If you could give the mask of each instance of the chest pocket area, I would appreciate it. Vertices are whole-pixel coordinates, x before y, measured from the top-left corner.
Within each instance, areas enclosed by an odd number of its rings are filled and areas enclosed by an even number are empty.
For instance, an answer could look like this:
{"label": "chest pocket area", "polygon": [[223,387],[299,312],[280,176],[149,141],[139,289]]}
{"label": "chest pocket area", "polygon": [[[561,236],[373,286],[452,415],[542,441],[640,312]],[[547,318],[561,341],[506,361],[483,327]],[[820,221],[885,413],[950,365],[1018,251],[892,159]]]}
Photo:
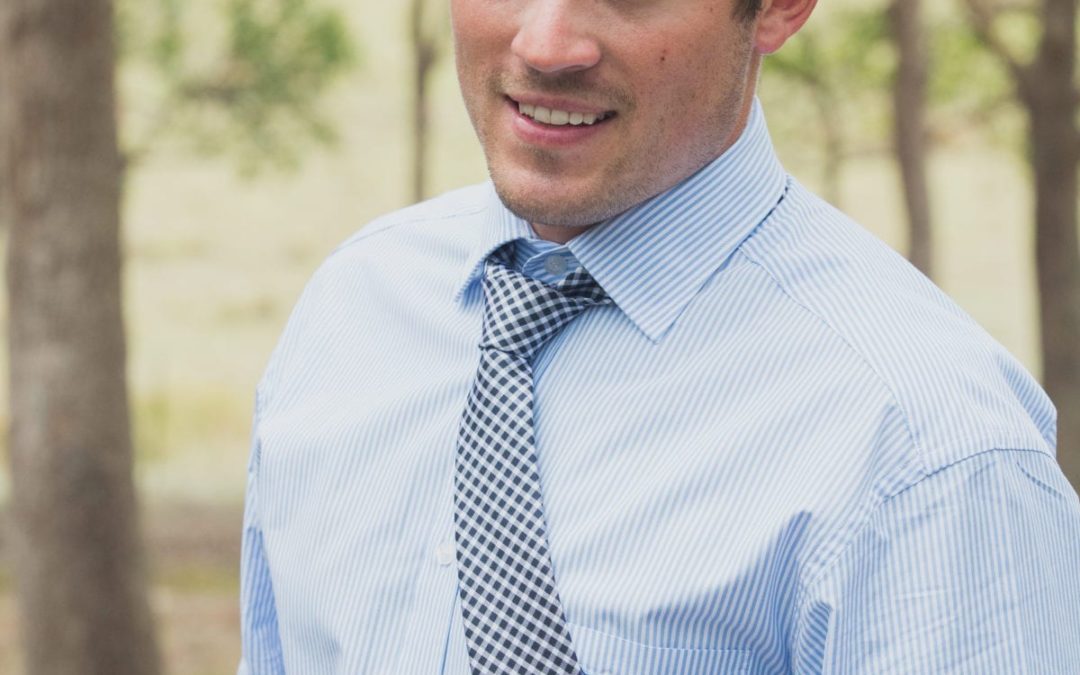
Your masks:
{"label": "chest pocket area", "polygon": [[730,649],[691,649],[654,647],[616,637],[574,624],[568,625],[581,667],[585,675],[728,675],[750,673],[752,665],[752,652],[748,650]]}

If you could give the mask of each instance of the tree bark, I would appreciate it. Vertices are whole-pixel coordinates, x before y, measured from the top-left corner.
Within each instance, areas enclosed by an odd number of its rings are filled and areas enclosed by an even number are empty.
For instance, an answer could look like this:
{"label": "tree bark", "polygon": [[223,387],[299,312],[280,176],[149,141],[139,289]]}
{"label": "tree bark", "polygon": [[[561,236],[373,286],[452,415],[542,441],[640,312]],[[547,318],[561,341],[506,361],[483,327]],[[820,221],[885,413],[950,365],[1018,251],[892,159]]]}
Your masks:
{"label": "tree bark", "polygon": [[2,0],[0,8],[0,204],[9,227],[8,266],[12,498],[12,554],[28,675],[153,675],[159,669],[139,547],[125,368],[125,340],[122,319],[119,233],[120,167],[115,121],[113,19],[110,0]]}
{"label": "tree bark", "polygon": [[429,94],[431,74],[437,59],[438,48],[437,41],[425,28],[427,7],[424,0],[412,0],[410,4],[410,36],[414,60],[413,87],[413,117],[412,196],[414,202],[422,201],[427,195],[427,176],[429,129]]}
{"label": "tree bark", "polygon": [[1027,112],[1031,161],[1034,174],[1036,233],[1036,256],[1044,387],[1058,410],[1057,454],[1060,464],[1073,485],[1080,491],[1080,244],[1078,232],[1078,164],[1080,160],[1080,129],[1076,126],[1080,91],[1076,86],[1077,0],[1042,0],[1039,6],[1042,33],[1034,60],[1027,64],[1017,59],[994,30],[995,9],[983,0],[965,0],[973,26],[985,45],[999,57],[1013,75],[1019,97]]}
{"label": "tree bark", "polygon": [[909,260],[928,276],[932,276],[932,237],[930,207],[927,173],[927,152],[925,114],[928,59],[921,18],[922,13],[920,0],[893,0],[889,13],[899,60],[894,89],[894,143],[901,174],[901,179],[909,226]]}
{"label": "tree bark", "polygon": [[1059,412],[1058,458],[1067,476],[1080,490],[1080,242],[1078,238],[1078,161],[1080,157],[1080,132],[1076,127],[1078,93],[1075,82],[1077,0],[1043,0],[1043,37],[1035,64],[1019,84],[1020,95],[1029,111],[1030,144],[1035,181],[1036,220],[1036,247],[1044,385]]}

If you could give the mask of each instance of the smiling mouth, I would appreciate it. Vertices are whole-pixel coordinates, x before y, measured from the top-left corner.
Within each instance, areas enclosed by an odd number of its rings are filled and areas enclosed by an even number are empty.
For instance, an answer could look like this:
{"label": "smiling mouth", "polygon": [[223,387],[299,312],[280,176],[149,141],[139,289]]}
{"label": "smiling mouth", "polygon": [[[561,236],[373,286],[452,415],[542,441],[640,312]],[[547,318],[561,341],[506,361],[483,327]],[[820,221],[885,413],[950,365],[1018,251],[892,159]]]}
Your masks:
{"label": "smiling mouth", "polygon": [[617,114],[613,111],[601,113],[587,113],[567,111],[522,103],[509,99],[517,107],[520,114],[538,122],[552,126],[590,126],[598,124],[610,119]]}

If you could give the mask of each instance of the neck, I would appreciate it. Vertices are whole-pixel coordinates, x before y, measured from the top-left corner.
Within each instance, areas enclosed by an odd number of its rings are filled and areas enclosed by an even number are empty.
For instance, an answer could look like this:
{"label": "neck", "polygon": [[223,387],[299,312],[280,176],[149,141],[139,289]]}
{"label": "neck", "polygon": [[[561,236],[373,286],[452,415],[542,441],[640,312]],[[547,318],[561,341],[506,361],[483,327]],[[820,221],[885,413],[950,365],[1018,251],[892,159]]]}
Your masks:
{"label": "neck", "polygon": [[[714,160],[728,150],[740,137],[746,129],[753,103],[756,86],[758,68],[760,57],[751,64],[751,72],[748,80],[751,84],[746,94],[736,122]],[[538,223],[530,223],[534,233],[541,239],[560,244],[565,244],[575,237],[595,227],[598,223],[582,226],[571,226],[553,225]],[[680,178],[673,185],[677,184],[693,173]]]}
{"label": "neck", "polygon": [[596,226],[599,223],[583,226],[575,227],[532,223],[531,226],[535,234],[541,239],[560,244],[564,244],[580,234]]}

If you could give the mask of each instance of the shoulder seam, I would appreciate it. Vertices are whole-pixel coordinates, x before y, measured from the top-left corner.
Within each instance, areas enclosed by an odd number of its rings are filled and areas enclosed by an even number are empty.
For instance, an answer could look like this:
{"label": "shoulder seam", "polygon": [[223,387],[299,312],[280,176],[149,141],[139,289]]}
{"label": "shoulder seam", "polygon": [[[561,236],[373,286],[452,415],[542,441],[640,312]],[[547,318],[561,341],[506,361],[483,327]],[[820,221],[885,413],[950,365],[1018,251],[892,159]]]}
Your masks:
{"label": "shoulder seam", "polygon": [[[740,247],[737,252],[743,256],[748,262],[766,274],[779,291],[789,300],[812,316],[832,333],[873,374],[883,388],[889,393],[889,397],[901,413],[909,440],[922,460],[924,456],[923,450],[917,441],[911,426],[909,413],[903,406],[894,388],[868,358],[840,331],[820,313],[792,294],[768,267],[765,263],[753,255],[744,247]],[[924,463],[923,470],[927,469]]]}

